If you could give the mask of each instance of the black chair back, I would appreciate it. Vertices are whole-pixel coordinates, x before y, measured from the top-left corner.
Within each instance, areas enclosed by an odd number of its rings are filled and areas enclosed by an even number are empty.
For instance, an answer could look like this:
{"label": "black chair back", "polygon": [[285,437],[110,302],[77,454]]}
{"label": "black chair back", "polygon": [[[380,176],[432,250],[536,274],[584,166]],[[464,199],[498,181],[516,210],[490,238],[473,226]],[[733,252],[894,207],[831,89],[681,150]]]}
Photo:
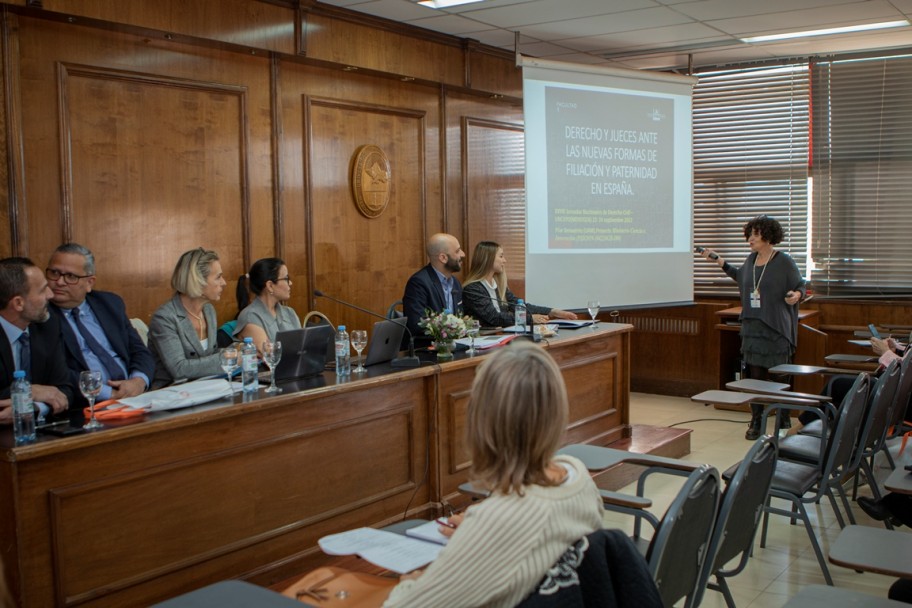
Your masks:
{"label": "black chair back", "polygon": [[682,598],[686,598],[685,607],[694,605],[704,561],[706,557],[719,503],[720,485],[719,473],[714,467],[703,465],[692,472],[665,514],[650,544],[647,554],[647,561],[665,606],[672,606]]}
{"label": "black chair back", "polygon": [[[744,568],[750,555],[754,539],[776,466],[777,445],[771,436],[763,436],[755,442],[730,479],[723,494],[694,604],[699,605],[709,579],[715,574],[721,585],[726,586],[722,578],[740,573]],[[740,560],[732,570],[724,571],[724,566],[740,555]],[[723,593],[730,595],[726,587]]]}
{"label": "black chair back", "polygon": [[856,450],[856,441],[859,436],[866,407],[868,388],[867,376],[860,373],[852,388],[846,396],[840,409],[840,413],[826,450],[826,460],[821,471],[821,479],[826,480],[843,476],[849,468]]}

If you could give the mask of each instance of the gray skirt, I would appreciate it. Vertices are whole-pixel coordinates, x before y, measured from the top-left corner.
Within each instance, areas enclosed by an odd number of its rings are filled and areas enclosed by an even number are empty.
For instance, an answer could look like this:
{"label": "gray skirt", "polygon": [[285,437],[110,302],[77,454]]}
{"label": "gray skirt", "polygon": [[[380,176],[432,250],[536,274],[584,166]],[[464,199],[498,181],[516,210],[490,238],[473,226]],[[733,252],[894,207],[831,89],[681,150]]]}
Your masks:
{"label": "gray skirt", "polygon": [[782,364],[789,363],[794,352],[794,348],[786,337],[775,331],[759,319],[743,319],[740,333],[741,339],[741,353],[747,365],[757,366],[767,369]]}

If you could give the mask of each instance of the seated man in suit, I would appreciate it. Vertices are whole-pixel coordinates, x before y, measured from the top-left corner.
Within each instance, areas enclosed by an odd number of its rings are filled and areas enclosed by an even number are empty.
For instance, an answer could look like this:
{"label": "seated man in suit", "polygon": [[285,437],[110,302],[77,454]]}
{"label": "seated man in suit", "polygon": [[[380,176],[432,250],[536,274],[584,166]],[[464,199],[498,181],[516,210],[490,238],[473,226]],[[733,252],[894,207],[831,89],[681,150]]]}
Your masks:
{"label": "seated man in suit", "polygon": [[429,239],[426,249],[429,260],[429,264],[411,276],[406,285],[403,300],[403,308],[408,328],[416,339],[423,335],[423,331],[418,325],[419,321],[426,316],[426,311],[441,312],[445,309],[457,314],[461,314],[462,304],[462,288],[460,283],[454,276],[461,268],[466,255],[455,236],[439,232]]}
{"label": "seated man in suit", "polygon": [[0,424],[10,424],[12,420],[10,392],[14,370],[24,370],[32,386],[32,395],[40,415],[62,412],[74,404],[74,388],[68,381],[62,343],[59,339],[59,328],[55,319],[49,318],[48,303],[52,293],[42,272],[28,258],[14,257],[0,260],[0,324],[3,330],[0,340]]}
{"label": "seated man in suit", "polygon": [[128,318],[123,300],[114,293],[95,290],[95,258],[90,250],[76,243],[68,243],[60,246],[53,252],[45,272],[53,294],[50,307],[51,314],[58,319],[71,383],[78,385],[79,372],[91,369],[101,371],[103,386],[99,401],[135,396],[145,391],[153,377],[155,367],[153,355],[143,342]]}

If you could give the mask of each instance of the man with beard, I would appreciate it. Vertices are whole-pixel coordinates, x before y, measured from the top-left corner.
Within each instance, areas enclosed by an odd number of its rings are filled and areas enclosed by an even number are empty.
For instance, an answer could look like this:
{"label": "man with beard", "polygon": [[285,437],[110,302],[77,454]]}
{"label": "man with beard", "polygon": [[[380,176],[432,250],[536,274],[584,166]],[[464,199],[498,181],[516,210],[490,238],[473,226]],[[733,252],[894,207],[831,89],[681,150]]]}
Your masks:
{"label": "man with beard", "polygon": [[[411,276],[405,288],[403,299],[403,308],[408,328],[418,341],[424,333],[418,324],[429,312],[438,313],[446,309],[456,314],[461,314],[462,306],[462,288],[460,283],[454,276],[461,268],[466,255],[455,236],[439,232],[429,239],[426,249],[429,260],[429,264]],[[429,338],[421,340],[427,342]]]}
{"label": "man with beard", "polygon": [[63,412],[74,403],[74,388],[69,384],[63,346],[59,339],[60,331],[56,321],[49,318],[48,302],[53,294],[43,273],[28,258],[14,257],[0,260],[0,321],[5,339],[0,336],[0,424],[10,424],[12,420],[10,390],[15,370],[24,370],[32,386],[33,399],[39,411],[39,417],[49,413]]}

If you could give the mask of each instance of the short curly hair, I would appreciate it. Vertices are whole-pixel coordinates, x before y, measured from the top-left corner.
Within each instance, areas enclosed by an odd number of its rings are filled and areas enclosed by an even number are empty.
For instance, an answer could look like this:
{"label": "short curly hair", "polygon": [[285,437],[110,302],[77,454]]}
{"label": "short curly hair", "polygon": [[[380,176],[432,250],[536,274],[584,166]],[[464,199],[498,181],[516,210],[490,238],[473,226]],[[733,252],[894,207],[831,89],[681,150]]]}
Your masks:
{"label": "short curly hair", "polygon": [[745,239],[748,240],[755,230],[761,238],[772,245],[780,244],[785,236],[781,225],[778,221],[771,217],[766,215],[760,215],[746,222],[743,229]]}

